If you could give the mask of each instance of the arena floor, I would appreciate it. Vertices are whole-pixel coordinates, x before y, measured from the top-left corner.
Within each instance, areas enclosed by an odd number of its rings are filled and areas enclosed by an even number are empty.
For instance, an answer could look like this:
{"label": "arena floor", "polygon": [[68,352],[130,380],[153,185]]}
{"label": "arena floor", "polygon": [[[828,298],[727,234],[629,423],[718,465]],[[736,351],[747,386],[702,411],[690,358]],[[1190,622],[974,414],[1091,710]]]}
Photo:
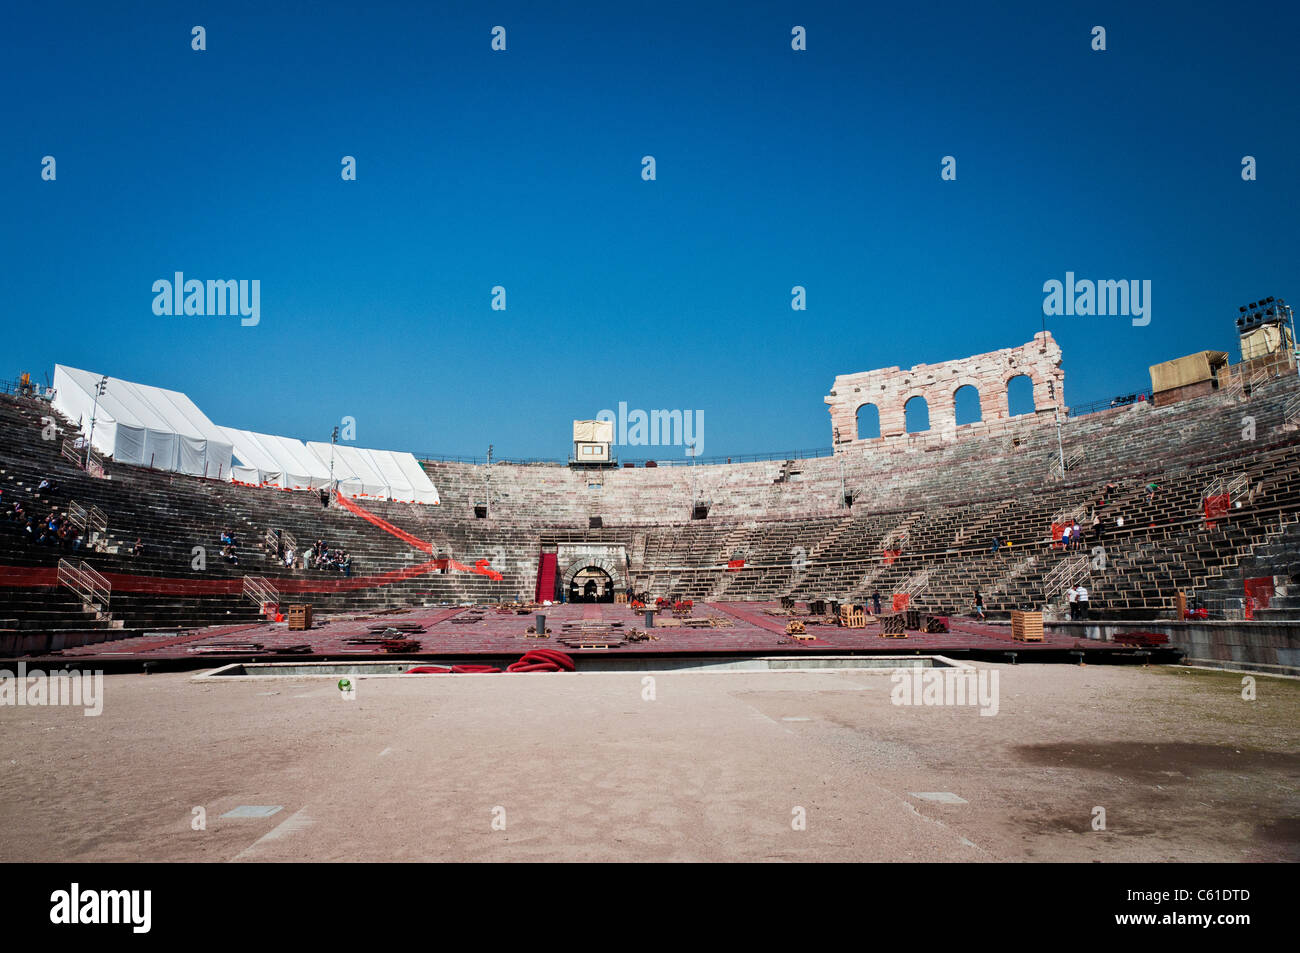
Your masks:
{"label": "arena floor", "polygon": [[[0,860],[7,861],[755,860],[798,861],[1300,861],[1300,682],[1260,677],[1255,701],[1242,700],[1241,675],[1170,668],[977,665],[999,675],[999,712],[987,718],[975,707],[895,707],[890,675],[859,672],[679,673],[654,675],[654,700],[646,700],[642,674],[530,674],[361,679],[354,700],[345,701],[332,680],[195,681],[184,673],[106,675],[103,713],[92,718],[73,708],[0,707]],[[222,818],[240,806],[278,806],[269,818]],[[1092,830],[1096,807],[1105,809],[1105,830]],[[204,829],[193,829],[197,807],[205,813]]]}

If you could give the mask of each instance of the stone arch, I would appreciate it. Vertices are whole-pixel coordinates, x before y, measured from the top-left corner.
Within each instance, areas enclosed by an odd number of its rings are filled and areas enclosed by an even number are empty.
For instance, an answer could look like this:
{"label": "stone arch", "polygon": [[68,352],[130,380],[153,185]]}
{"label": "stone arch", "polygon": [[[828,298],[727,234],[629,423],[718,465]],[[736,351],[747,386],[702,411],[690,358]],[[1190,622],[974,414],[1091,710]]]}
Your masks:
{"label": "stone arch", "polygon": [[[905,425],[905,431],[910,434],[915,433],[924,433],[933,429],[933,422],[930,415],[930,405],[926,393],[916,392],[905,397],[902,401]],[[925,426],[914,429],[906,425],[906,420],[909,408],[919,407],[923,410],[925,417]],[[920,401],[919,406],[914,402]]]}
{"label": "stone arch", "polygon": [[602,570],[611,578],[615,593],[626,590],[628,584],[624,567],[619,565],[617,561],[606,556],[596,556],[575,559],[564,569],[562,577],[563,586],[562,591],[567,594],[577,574],[585,568],[592,567]]}
{"label": "stone arch", "polygon": [[[881,424],[881,414],[879,405],[872,401],[867,401],[860,405],[855,412],[855,439],[859,440],[876,439],[883,435]],[[875,413],[868,415],[866,422],[863,418],[863,411],[869,408]],[[874,433],[869,432],[874,429]]]}
{"label": "stone arch", "polygon": [[[1006,405],[1008,417],[1019,416],[1033,416],[1043,404],[1039,396],[1039,383],[1029,369],[1011,368],[1005,376],[1003,384],[1003,399]],[[1029,398],[1032,405],[1029,410],[1016,414],[1011,409],[1011,387],[1013,382],[1023,378],[1029,382]]]}
{"label": "stone arch", "polygon": [[[960,426],[983,422],[985,415],[984,396],[981,392],[977,382],[968,378],[955,381],[951,395],[954,408],[954,426]],[[974,396],[974,408],[976,416],[973,420],[957,421],[957,406],[959,402],[958,396],[968,389]]]}

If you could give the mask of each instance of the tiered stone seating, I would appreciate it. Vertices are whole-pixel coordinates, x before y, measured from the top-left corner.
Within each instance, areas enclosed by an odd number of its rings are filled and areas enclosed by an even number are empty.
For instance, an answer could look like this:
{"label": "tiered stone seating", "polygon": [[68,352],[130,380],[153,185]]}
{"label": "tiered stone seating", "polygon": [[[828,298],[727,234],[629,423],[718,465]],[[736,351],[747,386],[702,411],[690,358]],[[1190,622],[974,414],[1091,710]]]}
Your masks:
{"label": "tiered stone seating", "polygon": [[[365,501],[364,508],[432,545],[428,554],[339,507],[322,508],[315,494],[253,488],[112,464],[104,481],[83,473],[58,453],[68,422],[54,440],[41,440],[41,417],[56,416],[41,401],[0,396],[0,489],[41,517],[51,504],[99,506],[110,522],[101,550],[75,554],[105,575],[134,580],[114,590],[111,610],[126,632],[252,620],[258,609],[238,592],[244,575],[261,575],[286,591],[284,602],[304,601],[326,611],[368,611],[413,604],[531,599],[542,544],[617,543],[626,548],[632,585],[655,595],[701,600],[856,599],[916,589],[914,604],[943,613],[965,611],[976,588],[992,613],[1043,603],[1044,580],[1066,556],[1050,542],[1050,524],[1056,514],[1086,511],[1112,479],[1121,486],[1105,508],[1105,564],[1088,577],[1095,613],[1138,618],[1172,610],[1175,591],[1209,589],[1300,514],[1300,433],[1286,418],[1285,403],[1300,391],[1295,378],[1280,378],[1258,389],[1248,404],[1222,393],[1161,408],[1144,403],[1063,422],[1061,437],[1067,455],[1084,454],[1063,480],[1049,473],[1059,451],[1054,420],[1034,415],[959,433],[956,441],[921,436],[893,449],[858,447],[837,457],[735,464],[611,469],[599,474],[559,465],[476,465],[431,461],[425,464],[444,501],[441,506]],[[304,547],[319,538],[353,553],[356,577],[376,577],[448,557],[470,566],[485,558],[504,578],[499,581],[474,573],[422,573],[384,585],[289,595],[293,587],[340,588],[337,571],[287,570],[259,548],[268,529],[291,532]],[[50,586],[0,586],[0,631],[102,631],[70,592]],[[1248,475],[1251,493],[1211,528],[1201,515],[1202,492],[1214,479]],[[52,569],[62,554],[0,531],[0,566]],[[241,538],[239,566],[221,561],[219,534],[229,527]],[[47,475],[59,485],[54,499],[37,499],[33,487]],[[707,519],[692,519],[692,487],[710,506]],[[1013,545],[998,556],[988,550],[994,534]],[[1241,439],[1245,415],[1255,418],[1255,440]],[[206,549],[206,568],[193,569],[194,547]],[[475,517],[490,485],[490,517]],[[1161,486],[1151,502],[1142,487],[1151,479]],[[144,542],[144,556],[128,555],[137,536]],[[141,580],[155,580],[157,592],[142,592]],[[727,571],[732,558],[745,560],[744,569]]]}

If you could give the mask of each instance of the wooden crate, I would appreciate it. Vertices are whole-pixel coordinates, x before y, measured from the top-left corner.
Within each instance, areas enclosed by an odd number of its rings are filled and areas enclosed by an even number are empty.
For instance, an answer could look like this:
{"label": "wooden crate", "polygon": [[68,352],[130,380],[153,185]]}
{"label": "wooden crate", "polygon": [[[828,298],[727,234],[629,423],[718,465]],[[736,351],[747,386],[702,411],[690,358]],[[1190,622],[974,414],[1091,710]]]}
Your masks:
{"label": "wooden crate", "polygon": [[616,592],[614,599],[615,604],[627,604],[628,601],[627,592]]}
{"label": "wooden crate", "polygon": [[308,604],[289,605],[288,626],[290,631],[310,630],[313,626],[313,607]]}
{"label": "wooden crate", "polygon": [[842,626],[849,628],[866,628],[866,615],[863,606],[841,605],[839,609],[840,622]]}
{"label": "wooden crate", "polygon": [[1043,627],[1043,612],[1036,612],[1017,610],[1012,610],[1011,614],[1012,622],[1012,637],[1014,641],[1033,642],[1042,642],[1044,638]]}

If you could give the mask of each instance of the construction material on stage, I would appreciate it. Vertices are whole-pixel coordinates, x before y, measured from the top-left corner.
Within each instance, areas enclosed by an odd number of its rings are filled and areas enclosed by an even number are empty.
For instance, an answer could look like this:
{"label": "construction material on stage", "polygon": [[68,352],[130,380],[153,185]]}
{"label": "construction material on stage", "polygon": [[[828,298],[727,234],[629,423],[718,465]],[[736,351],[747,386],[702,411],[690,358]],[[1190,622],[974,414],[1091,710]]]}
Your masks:
{"label": "construction material on stage", "polygon": [[401,652],[411,652],[419,650],[421,643],[415,640],[405,638],[403,633],[394,628],[386,628],[381,632],[373,632],[369,635],[348,637],[343,640],[345,644],[361,646],[372,646],[377,647],[379,651],[386,653]]}
{"label": "construction material on stage", "polygon": [[948,617],[933,615],[926,616],[924,631],[931,634],[949,633],[950,629]]}
{"label": "construction material on stage", "polygon": [[863,606],[845,604],[839,607],[839,621],[842,626],[853,629],[866,628],[866,614]]}
{"label": "construction material on stage", "polygon": [[912,608],[907,608],[904,612],[906,630],[918,631],[922,630],[921,614],[919,610]]}
{"label": "construction material on stage", "polygon": [[309,604],[297,604],[289,606],[288,621],[288,627],[290,631],[299,631],[310,630],[313,626],[313,607]]}
{"label": "construction material on stage", "polygon": [[1011,615],[1013,641],[1040,642],[1044,641],[1043,616],[1041,611],[1036,612],[1017,610],[1012,610]]}
{"label": "construction material on stage", "polygon": [[889,638],[907,638],[905,627],[906,620],[903,612],[882,612],[877,618],[881,625],[880,637]]}
{"label": "construction material on stage", "polygon": [[368,631],[375,633],[422,633],[426,631],[426,625],[421,623],[413,622],[406,622],[404,623],[382,623],[372,624],[367,626]]}
{"label": "construction material on stage", "polygon": [[792,638],[799,641],[816,641],[816,636],[808,633],[805,624],[797,620],[793,620],[786,625],[786,634]]}
{"label": "construction material on stage", "polygon": [[556,641],[571,648],[583,650],[602,649],[608,649],[620,647],[627,641],[620,636],[614,635],[603,637],[599,636],[577,637],[567,638],[559,637]]}
{"label": "construction material on stage", "polygon": [[255,654],[285,655],[292,654],[310,654],[312,650],[310,644],[297,644],[273,647],[268,650],[263,643],[251,642],[218,642],[187,648],[186,651],[195,654],[221,656]]}

